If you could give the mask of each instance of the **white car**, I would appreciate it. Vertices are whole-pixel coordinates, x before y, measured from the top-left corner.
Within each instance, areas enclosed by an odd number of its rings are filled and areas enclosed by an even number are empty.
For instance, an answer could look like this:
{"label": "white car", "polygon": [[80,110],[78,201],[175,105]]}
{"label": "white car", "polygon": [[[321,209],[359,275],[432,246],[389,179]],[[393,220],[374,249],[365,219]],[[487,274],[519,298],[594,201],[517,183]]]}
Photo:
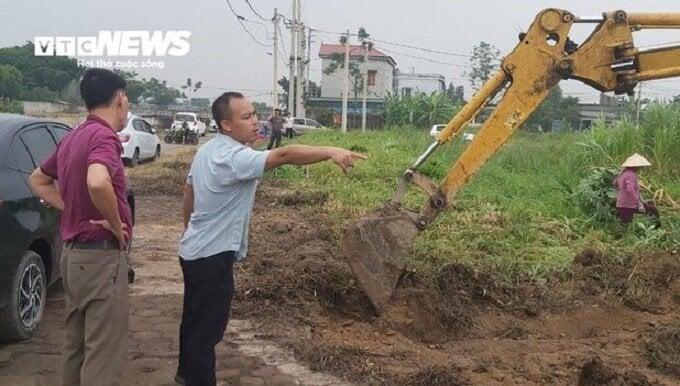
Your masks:
{"label": "white car", "polygon": [[292,120],[292,128],[295,134],[298,135],[303,133],[320,129],[325,129],[325,127],[316,121],[312,119],[304,118],[288,118]]}
{"label": "white car", "polygon": [[156,134],[156,130],[152,128],[150,124],[142,118],[128,112],[128,119],[126,127],[118,133],[119,138],[123,147],[122,159],[126,165],[135,166],[142,160],[153,159],[161,155],[161,142]]}
{"label": "white car", "polygon": [[219,130],[218,129],[217,125],[214,119],[210,119],[210,121],[208,127],[208,131],[211,132],[215,133]]}
{"label": "white car", "polygon": [[171,128],[176,130],[181,129],[185,121],[191,131],[195,131],[199,136],[205,136],[206,132],[206,124],[200,121],[196,113],[188,112],[178,112],[174,118]]}
{"label": "white car", "polygon": [[[430,136],[431,136],[436,139],[441,131],[447,126],[443,124],[436,124],[438,125],[433,125],[430,131]],[[470,133],[463,133],[463,141],[467,142],[472,140],[474,138],[474,134]]]}

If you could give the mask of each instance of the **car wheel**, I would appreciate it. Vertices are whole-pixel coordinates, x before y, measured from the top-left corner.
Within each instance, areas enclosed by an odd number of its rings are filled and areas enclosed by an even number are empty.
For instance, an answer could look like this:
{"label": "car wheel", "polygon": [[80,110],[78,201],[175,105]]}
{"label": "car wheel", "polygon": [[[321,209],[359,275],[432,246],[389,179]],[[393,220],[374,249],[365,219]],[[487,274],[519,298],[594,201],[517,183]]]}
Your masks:
{"label": "car wheel", "polygon": [[138,165],[140,161],[140,153],[139,148],[135,148],[134,152],[129,164],[130,164],[130,167],[134,167]]}
{"label": "car wheel", "polygon": [[7,306],[0,313],[0,340],[7,341],[25,340],[34,335],[43,315],[46,296],[46,275],[44,265],[40,256],[32,251],[26,251],[22,257],[10,283],[8,302]]}
{"label": "car wheel", "polygon": [[159,158],[161,154],[161,146],[159,143],[156,147],[156,151],[154,157],[154,159]]}

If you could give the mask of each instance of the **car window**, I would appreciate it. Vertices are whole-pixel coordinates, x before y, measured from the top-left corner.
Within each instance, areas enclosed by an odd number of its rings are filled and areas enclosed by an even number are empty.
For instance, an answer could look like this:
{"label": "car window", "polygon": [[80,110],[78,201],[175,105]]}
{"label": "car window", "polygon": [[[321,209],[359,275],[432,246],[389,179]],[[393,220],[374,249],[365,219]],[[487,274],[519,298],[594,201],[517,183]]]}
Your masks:
{"label": "car window", "polygon": [[305,124],[304,119],[302,119],[296,118],[298,119],[294,119],[294,124],[303,125]]}
{"label": "car window", "polygon": [[27,173],[31,173],[35,168],[30,155],[24,144],[19,137],[16,137],[11,146],[11,152],[13,157],[13,161],[10,165],[11,168]]}
{"label": "car window", "polygon": [[144,127],[142,121],[139,119],[134,119],[133,122],[133,126],[136,131],[144,132]]}
{"label": "car window", "polygon": [[152,133],[152,129],[151,125],[147,122],[142,120],[143,121],[141,121],[144,128],[144,131],[151,134]]}
{"label": "car window", "polygon": [[180,121],[194,122],[195,120],[193,115],[185,114],[177,114],[175,118],[175,120]]}
{"label": "car window", "polygon": [[59,143],[70,131],[71,130],[67,127],[56,124],[50,124],[49,127],[50,132],[52,135],[56,143]]}
{"label": "car window", "polygon": [[20,133],[21,140],[29,151],[35,167],[39,166],[51,152],[55,149],[56,145],[51,136],[44,126],[40,126],[40,127],[28,129]]}
{"label": "car window", "polygon": [[318,127],[322,126],[317,122],[316,121],[311,119],[307,119],[307,122],[309,126]]}

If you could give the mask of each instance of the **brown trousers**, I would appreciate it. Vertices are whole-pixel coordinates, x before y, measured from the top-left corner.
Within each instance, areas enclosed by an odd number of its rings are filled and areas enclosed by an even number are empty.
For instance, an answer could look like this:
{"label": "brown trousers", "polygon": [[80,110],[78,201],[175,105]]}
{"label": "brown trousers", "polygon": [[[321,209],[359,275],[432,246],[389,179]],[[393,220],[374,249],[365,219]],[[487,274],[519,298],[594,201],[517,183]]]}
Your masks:
{"label": "brown trousers", "polygon": [[121,385],[126,362],[128,333],[128,313],[129,303],[126,252],[115,249],[75,249],[65,246],[62,255],[61,268],[66,306],[65,330],[66,334],[63,352],[64,364],[62,384],[66,386],[113,385]]}

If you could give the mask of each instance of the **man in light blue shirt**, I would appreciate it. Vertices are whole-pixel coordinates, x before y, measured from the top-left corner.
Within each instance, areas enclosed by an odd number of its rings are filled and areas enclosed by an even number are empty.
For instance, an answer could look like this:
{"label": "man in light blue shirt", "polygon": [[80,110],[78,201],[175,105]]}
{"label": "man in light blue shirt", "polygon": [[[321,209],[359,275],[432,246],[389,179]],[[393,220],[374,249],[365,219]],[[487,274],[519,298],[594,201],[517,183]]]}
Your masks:
{"label": "man in light blue shirt", "polygon": [[227,92],[215,100],[212,106],[213,117],[219,128],[218,135],[197,150],[184,189],[183,211],[185,230],[180,242],[179,253],[184,280],[184,296],[182,320],[180,328],[180,349],[178,370],[174,380],[192,386],[215,385],[215,345],[222,339],[227,323],[234,289],[233,263],[246,257],[248,246],[248,232],[258,179],[262,177],[265,171],[285,164],[304,165],[330,160],[346,171],[353,166],[354,159],[366,159],[364,155],[334,147],[316,147],[301,145],[291,145],[268,151],[257,151],[247,146],[258,137],[257,115],[250,101],[238,92]]}

